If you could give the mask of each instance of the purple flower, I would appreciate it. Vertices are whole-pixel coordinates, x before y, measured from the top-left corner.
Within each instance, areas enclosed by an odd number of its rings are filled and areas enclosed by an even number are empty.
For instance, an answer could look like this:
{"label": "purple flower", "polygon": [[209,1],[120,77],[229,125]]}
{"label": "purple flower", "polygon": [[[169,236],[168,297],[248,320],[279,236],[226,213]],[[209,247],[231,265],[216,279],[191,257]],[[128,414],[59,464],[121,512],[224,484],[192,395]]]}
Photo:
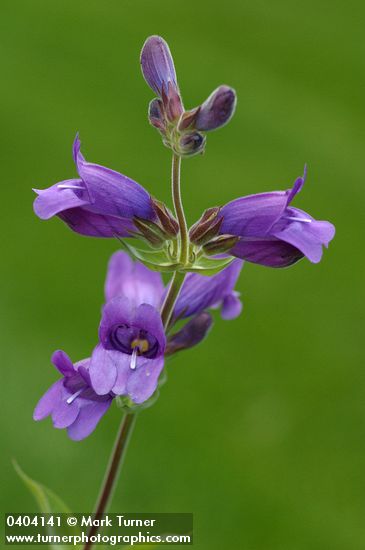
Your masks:
{"label": "purple flower", "polygon": [[334,226],[326,221],[317,221],[304,211],[290,206],[291,202],[304,185],[306,175],[306,171],[303,176],[298,178],[290,190],[258,194],[239,198],[225,205],[220,212],[223,218],[220,233],[239,237],[238,241],[230,251],[230,254],[248,261],[271,267],[287,267],[305,256],[313,263],[318,263],[322,256],[322,247],[327,246],[334,236],[335,232]]}
{"label": "purple flower", "polygon": [[90,366],[90,374],[92,386],[98,394],[102,395],[111,391],[117,395],[127,395],[136,403],[143,403],[153,394],[157,386],[159,376],[163,368],[166,339],[161,317],[158,309],[163,291],[163,285],[160,274],[150,271],[141,264],[133,262],[125,252],[117,252],[110,260],[105,288],[106,300],[99,329],[99,343],[92,354]]}
{"label": "purple flower", "polygon": [[[166,337],[161,318],[160,311],[166,291],[160,274],[149,270],[139,262],[133,262],[125,252],[119,251],[112,256],[109,264],[105,287],[106,303],[103,309],[99,332],[99,343],[94,350],[90,362],[90,377],[92,386],[97,394],[102,395],[111,392],[116,395],[127,395],[137,404],[142,403],[151,397],[157,387],[159,378],[164,366],[164,357],[166,346]],[[241,305],[233,289],[243,262],[236,259],[231,265],[217,275],[210,277],[193,274],[188,275],[184,284],[173,315],[174,319],[194,316],[195,321],[178,338],[178,342],[172,345],[183,350],[200,342],[209,329],[211,323],[198,317],[206,308],[222,306],[222,317],[233,318],[241,312]],[[192,327],[199,328],[199,334],[195,338],[191,333]]]}
{"label": "purple flower", "polygon": [[50,415],[53,421],[54,427],[61,429],[66,428],[70,438],[74,440],[80,440],[88,436],[94,429],[111,404],[113,397],[109,394],[101,396],[96,394],[91,386],[88,369],[89,359],[80,361],[74,365],[66,353],[59,350],[52,355],[52,362],[62,375],[63,378],[54,383],[38,402],[33,415],[34,420],[41,420]]}
{"label": "purple flower", "polygon": [[72,230],[83,235],[99,237],[130,236],[130,232],[136,230],[133,221],[134,216],[149,220],[156,219],[149,193],[137,183],[125,176],[115,171],[96,164],[88,163],[80,152],[80,143],[78,135],[74,141],[73,150],[74,159],[80,178],[62,181],[44,190],[35,190],[38,195],[34,202],[34,212],[42,219],[48,219],[56,215],[66,222]]}
{"label": "purple flower", "polygon": [[173,318],[176,319],[186,318],[200,313],[200,312],[209,308],[220,308],[222,318],[226,320],[233,319],[240,315],[242,309],[242,305],[239,299],[239,294],[233,291],[244,262],[235,259],[229,266],[217,274],[211,277],[203,276],[196,273],[189,273],[186,278],[174,309]]}

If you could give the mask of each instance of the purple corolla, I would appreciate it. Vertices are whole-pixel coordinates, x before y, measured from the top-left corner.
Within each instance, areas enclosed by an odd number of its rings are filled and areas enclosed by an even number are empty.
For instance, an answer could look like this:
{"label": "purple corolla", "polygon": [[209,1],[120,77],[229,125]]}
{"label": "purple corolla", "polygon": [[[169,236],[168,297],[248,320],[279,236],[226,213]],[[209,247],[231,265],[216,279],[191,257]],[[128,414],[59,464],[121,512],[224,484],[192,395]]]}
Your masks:
{"label": "purple corolla", "polygon": [[89,359],[80,361],[74,365],[68,355],[59,349],[52,355],[52,362],[62,375],[62,379],[54,383],[39,401],[35,409],[33,417],[36,420],[41,420],[50,415],[53,421],[54,427],[61,429],[66,428],[70,439],[80,440],[88,436],[94,429],[111,404],[113,396],[108,394],[101,396],[96,394],[91,385],[88,369]]}
{"label": "purple corolla", "polygon": [[230,254],[251,262],[271,267],[287,267],[305,256],[313,263],[318,263],[322,256],[322,247],[327,246],[334,236],[335,232],[334,226],[327,221],[317,221],[306,212],[290,206],[291,202],[304,185],[306,173],[301,177],[297,178],[292,188],[286,191],[281,191],[258,194],[239,198],[227,204],[220,210],[220,214],[223,218],[219,233],[237,236],[239,239],[230,251]]}
{"label": "purple corolla", "polygon": [[56,215],[64,221],[74,231],[83,235],[98,237],[130,236],[136,229],[133,223],[133,218],[138,217],[148,220],[152,220],[156,218],[149,193],[141,186],[131,179],[115,171],[99,165],[87,162],[80,151],[80,141],[77,135],[73,147],[73,155],[79,178],[62,181],[44,190],[35,190],[38,195],[34,202],[34,212],[42,219],[48,219]]}
{"label": "purple corolla", "polygon": [[[106,300],[99,329],[99,343],[94,350],[90,362],[90,372],[91,384],[97,394],[103,395],[110,392],[116,395],[127,395],[137,404],[142,403],[152,396],[157,386],[159,377],[164,366],[164,355],[166,347],[166,337],[160,314],[160,310],[166,291],[160,274],[149,270],[141,263],[132,261],[125,252],[119,251],[112,256],[109,265],[105,288]],[[243,262],[236,259],[232,264],[220,273],[210,278],[195,274],[188,275],[176,304],[172,319],[197,316],[210,307],[222,307],[222,317],[233,318],[240,313],[241,307],[236,294],[233,289]],[[186,342],[179,341],[180,349],[188,347],[187,340],[196,344],[189,331],[184,331]],[[207,332],[211,323],[204,322]]]}

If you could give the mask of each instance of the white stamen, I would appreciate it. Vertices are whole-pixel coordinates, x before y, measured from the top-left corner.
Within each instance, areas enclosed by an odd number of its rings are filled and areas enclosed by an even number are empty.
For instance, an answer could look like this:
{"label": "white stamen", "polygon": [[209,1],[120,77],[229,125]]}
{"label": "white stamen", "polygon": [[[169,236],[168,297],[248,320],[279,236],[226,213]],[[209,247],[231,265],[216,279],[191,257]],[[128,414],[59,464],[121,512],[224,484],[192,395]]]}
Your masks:
{"label": "white stamen", "polygon": [[75,189],[84,190],[84,187],[76,185],[73,185],[61,184],[57,186],[60,189]]}
{"label": "white stamen", "polygon": [[136,347],[134,347],[133,351],[131,356],[130,367],[132,370],[135,370],[137,361],[137,356],[139,349],[137,345]]}
{"label": "white stamen", "polygon": [[312,221],[311,219],[301,218],[287,216],[286,219],[299,222],[307,223],[311,223]]}
{"label": "white stamen", "polygon": [[77,391],[71,396],[66,400],[67,404],[70,404],[80,395],[84,388],[82,388]]}

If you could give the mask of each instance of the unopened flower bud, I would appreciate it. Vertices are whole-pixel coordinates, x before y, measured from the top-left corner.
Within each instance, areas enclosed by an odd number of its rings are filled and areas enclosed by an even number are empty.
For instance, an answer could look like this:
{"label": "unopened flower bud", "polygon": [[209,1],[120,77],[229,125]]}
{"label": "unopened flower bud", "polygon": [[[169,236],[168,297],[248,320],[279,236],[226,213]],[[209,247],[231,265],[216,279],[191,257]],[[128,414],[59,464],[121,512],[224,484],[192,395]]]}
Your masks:
{"label": "unopened flower bud", "polygon": [[197,132],[192,132],[182,136],[179,143],[179,153],[183,156],[191,156],[200,153],[204,151],[205,143],[206,139],[203,135]]}
{"label": "unopened flower bud", "polygon": [[172,82],[177,88],[176,74],[173,61],[169,47],[165,40],[159,36],[151,36],[145,41],[141,54],[141,65],[143,76],[150,87],[161,97],[163,88],[167,91],[169,82]]}
{"label": "unopened flower bud", "polygon": [[171,212],[166,206],[163,202],[159,201],[153,198],[151,200],[153,208],[159,220],[162,227],[168,236],[174,238],[176,237],[179,231],[179,225],[177,221]]}
{"label": "unopened flower bud", "polygon": [[168,341],[165,351],[165,355],[171,355],[181,350],[187,349],[197,345],[206,337],[211,327],[213,321],[211,315],[207,312],[202,312],[194,317],[187,323],[184,326],[181,330],[171,336]]}
{"label": "unopened flower bud", "polygon": [[203,246],[204,252],[208,255],[213,255],[225,253],[229,251],[237,242],[239,238],[231,235],[221,235],[215,238]]}
{"label": "unopened flower bud", "polygon": [[163,133],[165,133],[165,120],[162,101],[156,98],[150,102],[148,112],[148,117],[151,124]]}
{"label": "unopened flower bud", "polygon": [[215,237],[219,232],[219,230],[223,221],[223,217],[219,215],[220,207],[214,207],[206,210],[203,214],[201,218],[190,228],[189,235],[190,241],[196,244],[201,246],[203,245]]}
{"label": "unopened flower bud", "polygon": [[222,85],[213,92],[209,97],[201,106],[195,122],[195,127],[197,130],[208,131],[218,128],[226,124],[230,119],[234,112],[236,104],[236,95],[234,90],[227,86]]}

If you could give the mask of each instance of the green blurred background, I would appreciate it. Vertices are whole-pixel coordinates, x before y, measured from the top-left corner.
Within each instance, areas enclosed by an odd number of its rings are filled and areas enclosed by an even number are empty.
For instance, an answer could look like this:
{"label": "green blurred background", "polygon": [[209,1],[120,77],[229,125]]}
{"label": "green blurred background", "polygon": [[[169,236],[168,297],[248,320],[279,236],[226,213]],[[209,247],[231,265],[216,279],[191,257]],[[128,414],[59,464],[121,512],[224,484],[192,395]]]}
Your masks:
{"label": "green blurred background", "polygon": [[239,100],[235,117],[227,127],[209,135],[206,154],[183,163],[183,193],[190,223],[206,208],[244,194],[288,188],[308,162],[308,182],[294,205],[335,223],[338,234],[318,266],[304,260],[288,270],[272,270],[246,263],[238,287],[246,306],[242,317],[230,323],[217,320],[210,338],[195,350],[180,355],[169,365],[169,378],[156,405],[140,415],[112,507],[115,512],[194,511],[197,549],[242,548],[246,550],[362,550],[365,546],[365,419],[363,343],[364,133],[364,4],[361,0],[247,1],[81,0],[2,0],[0,21],[2,200],[1,337],[1,377],[2,511],[36,511],[35,505],[10,466],[14,456],[27,473],[57,491],[75,511],[91,512],[121,413],[114,407],[90,438],[78,444],[68,440],[65,432],[52,429],[50,421],[32,422],[34,404],[57,376],[49,361],[52,351],[62,346],[76,361],[88,355],[96,341],[107,259],[119,243],[76,236],[58,218],[44,223],[32,215],[33,187],[43,188],[76,174],[71,155],[72,140],[79,130],[86,158],[128,174],[164,201],[169,201],[170,154],[146,119],[147,103],[154,96],[141,77],[138,53],[147,35],[161,33],[171,46],[186,107],[198,105],[221,82],[235,87]]}

